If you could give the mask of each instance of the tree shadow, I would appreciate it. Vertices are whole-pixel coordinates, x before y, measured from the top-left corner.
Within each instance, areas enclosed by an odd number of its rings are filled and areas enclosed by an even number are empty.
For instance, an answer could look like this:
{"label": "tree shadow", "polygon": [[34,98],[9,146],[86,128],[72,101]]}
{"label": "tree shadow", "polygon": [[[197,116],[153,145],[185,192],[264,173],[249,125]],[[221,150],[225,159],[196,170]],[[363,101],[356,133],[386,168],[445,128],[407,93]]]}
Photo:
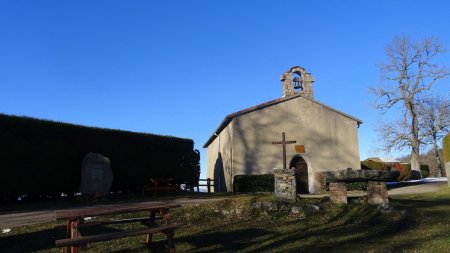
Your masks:
{"label": "tree shadow", "polygon": [[185,252],[233,252],[244,249],[253,245],[255,237],[256,238],[274,234],[274,233],[264,229],[254,228],[245,228],[227,232],[221,231],[211,231],[195,235],[184,236],[179,238],[177,238],[177,242],[185,242],[195,246],[195,248]]}
{"label": "tree shadow", "polygon": [[221,151],[220,153],[219,151],[218,156],[215,162],[214,169],[214,179],[216,180],[214,188],[215,192],[227,191],[226,187],[225,178],[224,166]]}
{"label": "tree shadow", "polygon": [[55,232],[53,228],[52,228],[26,233],[0,237],[0,252],[8,252],[12,253],[19,252],[21,253],[26,252],[47,251],[55,247]]}
{"label": "tree shadow", "polygon": [[[188,243],[196,247],[185,252],[234,252],[239,250],[252,253],[261,252],[366,252],[368,247],[376,252],[398,252],[406,249],[413,249],[418,246],[433,238],[446,239],[445,235],[438,231],[430,237],[411,240],[400,237],[400,241],[396,237],[401,234],[415,233],[420,228],[421,216],[416,214],[416,210],[436,217],[447,217],[447,210],[440,207],[450,205],[449,200],[432,200],[428,201],[416,200],[395,201],[394,206],[401,209],[389,214],[380,213],[377,206],[360,205],[346,206],[325,222],[321,223],[311,222],[310,226],[308,220],[286,221],[277,223],[272,226],[250,224],[256,228],[225,228],[216,227],[198,234],[180,237],[176,241]],[[409,211],[402,213],[403,208]],[[426,210],[421,209],[426,207]]]}

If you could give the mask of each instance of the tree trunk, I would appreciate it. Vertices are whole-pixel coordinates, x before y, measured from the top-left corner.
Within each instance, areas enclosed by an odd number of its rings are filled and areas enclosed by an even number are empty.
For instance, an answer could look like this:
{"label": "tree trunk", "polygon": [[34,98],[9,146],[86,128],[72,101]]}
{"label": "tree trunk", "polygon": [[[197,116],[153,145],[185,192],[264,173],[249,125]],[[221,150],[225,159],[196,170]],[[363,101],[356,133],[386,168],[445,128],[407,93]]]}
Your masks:
{"label": "tree trunk", "polygon": [[419,154],[418,149],[416,153],[414,150],[414,147],[411,153],[411,159],[410,161],[411,165],[411,169],[416,171],[420,172]]}
{"label": "tree trunk", "polygon": [[411,145],[411,169],[420,172],[419,153],[420,148],[420,144],[418,130],[418,122],[417,118],[416,109],[413,103],[412,102],[411,98],[406,104],[406,108],[408,109],[411,119],[411,141],[410,139]]}
{"label": "tree trunk", "polygon": [[433,135],[433,151],[435,159],[437,170],[440,171],[442,177],[446,177],[446,173],[445,166],[443,166],[441,162],[441,158],[439,152],[439,148],[437,142],[437,137],[435,133]]}

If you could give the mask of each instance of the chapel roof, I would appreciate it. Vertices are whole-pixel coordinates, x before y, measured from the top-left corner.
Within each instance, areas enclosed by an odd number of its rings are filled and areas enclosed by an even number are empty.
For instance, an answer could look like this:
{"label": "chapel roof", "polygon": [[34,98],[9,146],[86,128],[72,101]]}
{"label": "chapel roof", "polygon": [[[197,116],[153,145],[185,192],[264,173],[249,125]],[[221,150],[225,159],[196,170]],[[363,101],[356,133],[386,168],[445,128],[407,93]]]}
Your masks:
{"label": "chapel roof", "polygon": [[320,105],[336,112],[340,114],[356,121],[358,126],[364,122],[357,118],[338,110],[331,107],[315,100],[302,95],[303,94],[298,94],[276,99],[242,110],[233,113],[226,116],[219,126],[213,133],[204,145],[203,148],[207,148],[221,132],[233,119],[233,118],[259,110],[268,107],[281,103],[300,97],[311,101]]}

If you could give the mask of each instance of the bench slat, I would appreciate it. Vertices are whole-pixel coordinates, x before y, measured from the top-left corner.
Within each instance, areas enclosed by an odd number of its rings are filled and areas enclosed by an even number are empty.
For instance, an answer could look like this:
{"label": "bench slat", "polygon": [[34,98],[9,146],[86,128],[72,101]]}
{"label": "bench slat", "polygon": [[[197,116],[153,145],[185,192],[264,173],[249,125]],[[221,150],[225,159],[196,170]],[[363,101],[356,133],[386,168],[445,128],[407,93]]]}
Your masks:
{"label": "bench slat", "polygon": [[179,190],[181,189],[177,186],[147,186],[146,185],[145,190],[149,191],[158,190]]}
{"label": "bench slat", "polygon": [[182,206],[178,204],[156,204],[146,205],[139,204],[135,205],[131,205],[123,207],[113,207],[109,206],[92,208],[86,208],[73,210],[61,211],[55,211],[55,220],[77,219],[78,218],[93,216],[109,215],[122,213],[129,212],[136,212],[157,210],[175,208]]}
{"label": "bench slat", "polygon": [[160,183],[173,183],[174,185],[175,181],[174,179],[150,179],[151,182]]}
{"label": "bench slat", "polygon": [[[121,224],[127,223],[140,222],[150,222],[151,219],[149,218],[131,218],[129,219],[116,220],[106,221],[95,221],[91,222],[83,223],[78,224],[77,228],[94,226],[101,225]],[[68,227],[65,225],[58,225],[54,227],[54,229],[58,229],[60,230],[65,229]],[[156,216],[155,218],[155,222],[156,220],[160,220],[163,218],[159,216]]]}
{"label": "bench slat", "polygon": [[55,241],[55,245],[58,247],[71,246],[75,246],[84,245],[88,243],[103,241],[135,236],[140,235],[168,231],[177,229],[186,226],[186,224],[170,224],[168,225],[160,225],[155,227],[137,230],[131,231],[125,231],[103,234],[87,236],[84,236],[76,238],[63,239]]}

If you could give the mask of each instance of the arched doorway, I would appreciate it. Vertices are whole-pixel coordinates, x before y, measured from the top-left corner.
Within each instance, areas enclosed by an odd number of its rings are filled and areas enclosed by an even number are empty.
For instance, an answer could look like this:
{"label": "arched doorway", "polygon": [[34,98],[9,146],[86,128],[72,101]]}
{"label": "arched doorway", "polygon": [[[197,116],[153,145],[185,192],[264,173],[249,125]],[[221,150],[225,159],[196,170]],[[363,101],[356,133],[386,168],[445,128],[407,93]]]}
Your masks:
{"label": "arched doorway", "polygon": [[308,166],[306,162],[301,156],[298,155],[293,157],[290,163],[289,168],[294,169],[295,173],[296,181],[296,187],[297,193],[309,193],[308,174]]}

